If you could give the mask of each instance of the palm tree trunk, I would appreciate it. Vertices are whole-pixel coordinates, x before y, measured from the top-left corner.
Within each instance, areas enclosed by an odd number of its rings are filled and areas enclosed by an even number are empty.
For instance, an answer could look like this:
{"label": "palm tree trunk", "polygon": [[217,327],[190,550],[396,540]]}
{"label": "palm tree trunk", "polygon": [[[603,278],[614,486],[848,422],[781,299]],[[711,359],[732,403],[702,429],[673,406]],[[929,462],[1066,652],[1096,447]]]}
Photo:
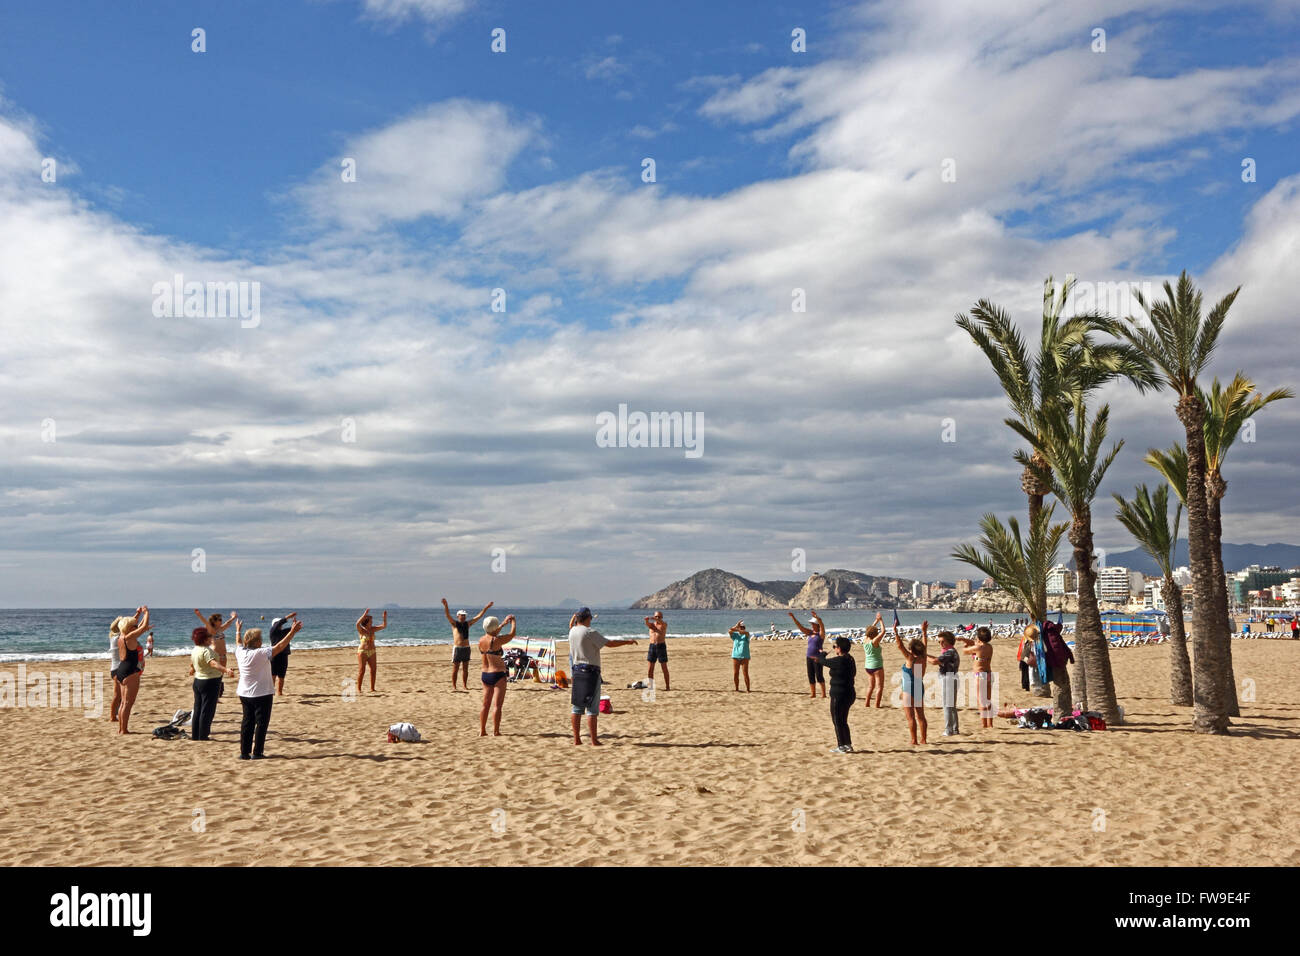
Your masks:
{"label": "palm tree trunk", "polygon": [[1170,574],[1164,577],[1164,598],[1165,608],[1170,627],[1170,680],[1170,703],[1177,706],[1191,706],[1193,702],[1191,667],[1187,649],[1181,592]]}
{"label": "palm tree trunk", "polygon": [[1109,648],[1103,632],[1096,595],[1096,575],[1092,563],[1093,541],[1090,509],[1082,509],[1074,517],[1069,534],[1079,575],[1079,607],[1075,630],[1076,657],[1082,664],[1085,699],[1090,709],[1098,711],[1108,724],[1119,725],[1120,717],[1108,652]]}
{"label": "palm tree trunk", "polygon": [[[1180,422],[1184,425],[1188,466],[1186,501],[1188,520],[1189,557],[1194,593],[1192,650],[1194,717],[1193,728],[1198,733],[1223,734],[1227,732],[1228,716],[1222,681],[1224,666],[1221,642],[1217,638],[1217,619],[1216,585],[1209,550],[1209,523],[1205,487],[1204,405],[1195,394],[1181,397],[1175,409]],[[1223,588],[1221,577],[1217,587]]]}
{"label": "palm tree trunk", "polygon": [[1231,652],[1231,631],[1225,575],[1222,560],[1222,544],[1221,501],[1226,491],[1226,484],[1216,470],[1207,473],[1206,483],[1209,549],[1216,589],[1216,634],[1222,648],[1224,663],[1222,691],[1229,717],[1240,717]]}
{"label": "palm tree trunk", "polygon": [[[1038,474],[1032,467],[1026,467],[1022,472],[1022,490],[1027,494],[1028,506],[1029,527],[1034,527],[1037,516],[1042,512],[1045,498],[1051,489],[1043,483]],[[1033,598],[1035,606],[1043,610],[1043,615],[1045,619],[1047,605],[1046,582],[1035,582]],[[1046,460],[1039,452],[1034,451],[1030,458],[1037,467],[1050,474]],[[1043,620],[1035,620],[1036,625],[1042,626]]]}

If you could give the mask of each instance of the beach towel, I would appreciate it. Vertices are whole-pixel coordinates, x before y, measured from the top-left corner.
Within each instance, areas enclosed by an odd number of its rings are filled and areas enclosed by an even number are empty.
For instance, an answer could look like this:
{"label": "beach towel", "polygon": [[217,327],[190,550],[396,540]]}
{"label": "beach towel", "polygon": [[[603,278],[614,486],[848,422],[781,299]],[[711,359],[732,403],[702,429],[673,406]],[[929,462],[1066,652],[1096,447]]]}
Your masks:
{"label": "beach towel", "polygon": [[1035,666],[1040,684],[1046,685],[1051,682],[1051,668],[1047,661],[1046,646],[1042,636],[1042,628],[1035,640],[1034,646]]}

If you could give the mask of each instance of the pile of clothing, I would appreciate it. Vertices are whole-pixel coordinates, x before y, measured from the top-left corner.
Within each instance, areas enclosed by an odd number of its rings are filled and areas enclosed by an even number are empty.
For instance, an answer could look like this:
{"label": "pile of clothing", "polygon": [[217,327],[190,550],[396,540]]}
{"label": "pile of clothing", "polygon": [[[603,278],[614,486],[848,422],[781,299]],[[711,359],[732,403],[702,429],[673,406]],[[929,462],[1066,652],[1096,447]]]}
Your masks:
{"label": "pile of clothing", "polygon": [[1054,713],[1052,708],[1044,707],[1033,707],[1013,711],[1015,721],[1019,727],[1034,729],[1066,729],[1080,731],[1106,730],[1106,724],[1100,713],[1093,711],[1076,711],[1058,721],[1054,721]]}

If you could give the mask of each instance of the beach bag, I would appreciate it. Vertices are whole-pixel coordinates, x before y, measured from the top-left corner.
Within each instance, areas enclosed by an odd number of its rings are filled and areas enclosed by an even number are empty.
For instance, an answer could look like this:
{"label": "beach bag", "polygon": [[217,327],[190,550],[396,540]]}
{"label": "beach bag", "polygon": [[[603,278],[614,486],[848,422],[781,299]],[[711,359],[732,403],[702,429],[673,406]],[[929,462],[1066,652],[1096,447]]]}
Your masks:
{"label": "beach bag", "polygon": [[1093,711],[1082,713],[1081,719],[1086,719],[1089,725],[1089,729],[1095,731],[1104,730],[1108,729],[1106,723],[1100,714]]}
{"label": "beach bag", "polygon": [[170,740],[187,737],[182,727],[191,720],[191,711],[178,710],[170,723],[156,728],[152,732],[152,736],[158,739]]}
{"label": "beach bag", "polygon": [[608,696],[601,696],[598,709],[600,714],[613,714],[612,702],[611,698]]}
{"label": "beach bag", "polygon": [[554,680],[557,687],[567,689],[569,686],[569,680],[566,673],[557,669]]}
{"label": "beach bag", "polygon": [[405,722],[401,722],[390,726],[388,733],[388,738],[389,742],[420,742],[422,738],[419,732],[412,724]]}

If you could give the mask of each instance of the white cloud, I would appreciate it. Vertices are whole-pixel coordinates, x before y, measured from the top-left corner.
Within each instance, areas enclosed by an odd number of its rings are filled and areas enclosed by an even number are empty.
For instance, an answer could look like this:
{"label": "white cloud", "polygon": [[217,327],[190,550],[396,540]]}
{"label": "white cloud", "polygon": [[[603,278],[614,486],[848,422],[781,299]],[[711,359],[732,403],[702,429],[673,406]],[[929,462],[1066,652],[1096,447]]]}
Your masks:
{"label": "white cloud", "polygon": [[[238,600],[359,601],[381,577],[395,601],[425,602],[430,578],[477,594],[492,546],[512,546],[511,600],[552,600],[575,590],[610,596],[639,592],[711,563],[767,578],[787,575],[791,546],[836,566],[956,577],[944,556],[984,510],[1022,508],[1001,397],[979,354],[952,325],[953,314],[986,295],[1028,320],[1036,313],[1043,276],[1160,280],[1132,266],[1161,260],[1174,238],[1160,211],[1172,198],[1140,177],[1116,185],[1116,164],[1189,161],[1220,128],[1268,129],[1294,116],[1288,63],[1142,77],[1142,31],[1111,35],[1112,52],[1094,62],[1064,48],[1095,17],[1126,5],[1057,14],[1023,3],[990,27],[952,3],[923,16],[875,6],[869,56],[731,80],[677,84],[709,95],[708,116],[793,138],[789,174],[710,195],[638,184],[625,170],[592,169],[533,189],[510,188],[509,165],[543,136],[540,121],[519,119],[501,104],[450,100],[353,138],[295,193],[323,231],[250,262],[149,234],[27,174],[41,153],[31,128],[1,120],[0,179],[0,391],[5,551],[27,557],[0,586],[11,602],[56,599],[55,566],[102,590],[79,601],[109,601],[143,578],[188,595],[192,580],[149,575],[205,545]],[[1269,387],[1293,379],[1294,287],[1300,243],[1300,180],[1295,176],[1257,190],[1240,236],[1204,274],[1208,298],[1244,281],[1215,371],[1229,376],[1240,364]],[[1260,442],[1236,452],[1227,522],[1229,540],[1263,539],[1295,524],[1293,441],[1297,412],[1283,406],[1260,423]],[[155,320],[149,313],[151,284],[179,272],[261,280],[264,324],[251,331],[217,320]],[[699,462],[594,446],[594,416],[618,406],[704,412],[707,454]],[[1115,388],[1115,431],[1131,439],[1109,485],[1122,490],[1142,475],[1140,451],[1177,435],[1169,399]],[[423,217],[443,221],[446,238],[416,246],[391,227]],[[510,312],[489,312],[485,274],[511,285]],[[1008,211],[1050,207],[1048,224],[1008,224]],[[954,143],[959,182],[940,183],[936,163]],[[1100,545],[1130,546],[1101,510]],[[584,307],[612,313],[607,328],[572,321]],[[358,158],[358,182],[339,182],[337,159]],[[959,442],[941,444],[939,420],[957,418]],[[43,418],[57,419],[59,441],[40,442]],[[794,286],[807,291],[808,313],[790,312]],[[357,443],[339,440],[343,417],[356,422]]]}
{"label": "white cloud", "polygon": [[367,15],[375,18],[403,22],[414,18],[421,19],[431,24],[441,24],[451,21],[473,7],[476,0],[362,0],[363,9]]}
{"label": "white cloud", "polygon": [[[338,158],[320,168],[312,181],[296,190],[297,197],[317,219],[359,229],[374,229],[385,223],[409,221],[426,217],[453,219],[460,215],[468,202],[487,196],[502,186],[509,165],[535,136],[535,123],[514,118],[501,104],[463,100],[444,101],[389,125],[354,138],[344,145]],[[356,181],[343,181],[343,160],[355,160]]]}

